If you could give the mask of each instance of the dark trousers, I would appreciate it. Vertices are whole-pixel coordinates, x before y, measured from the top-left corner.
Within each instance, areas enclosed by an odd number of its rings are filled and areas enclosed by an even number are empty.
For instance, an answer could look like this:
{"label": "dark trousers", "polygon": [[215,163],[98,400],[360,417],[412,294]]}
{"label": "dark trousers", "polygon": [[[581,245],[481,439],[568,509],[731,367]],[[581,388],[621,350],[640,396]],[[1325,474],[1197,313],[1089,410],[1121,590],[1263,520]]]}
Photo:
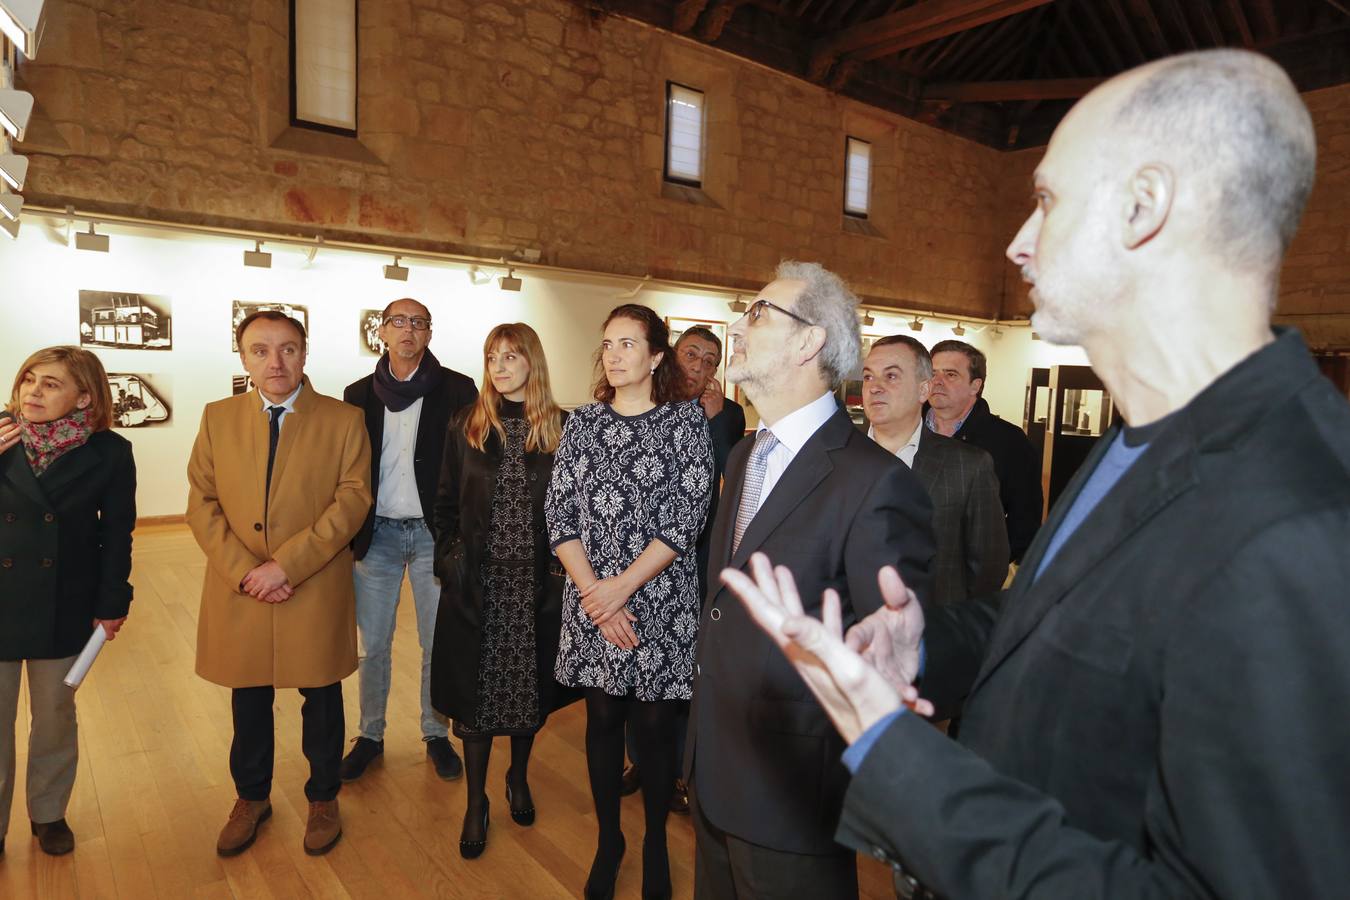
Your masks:
{"label": "dark trousers", "polygon": [[857,900],[858,888],[855,854],[841,847],[838,854],[823,856],[798,854],[755,845],[720,830],[705,817],[698,801],[697,776],[695,772],[690,788],[691,811],[696,841],[695,900],[796,900],[807,896],[816,900]]}
{"label": "dark trousers", "polygon": [[[273,708],[275,689],[269,686],[232,689],[232,707],[234,734],[230,752],[230,768],[239,798],[255,801],[269,799],[272,781],[275,743]],[[302,707],[302,750],[310,766],[310,776],[305,785],[305,795],[310,802],[335,800],[340,786],[340,767],[344,741],[344,718],[341,682],[323,687],[299,689],[304,701]]]}

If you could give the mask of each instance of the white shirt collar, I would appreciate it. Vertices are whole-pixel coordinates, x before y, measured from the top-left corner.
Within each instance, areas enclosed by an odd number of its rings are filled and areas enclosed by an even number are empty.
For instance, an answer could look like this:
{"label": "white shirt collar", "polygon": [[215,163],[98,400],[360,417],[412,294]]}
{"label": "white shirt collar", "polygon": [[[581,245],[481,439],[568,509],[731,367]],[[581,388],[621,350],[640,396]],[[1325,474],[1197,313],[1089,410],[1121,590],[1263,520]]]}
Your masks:
{"label": "white shirt collar", "polygon": [[828,391],[815,400],[785,416],[770,426],[766,426],[761,419],[757,432],[768,427],[773,433],[775,438],[795,455],[817,430],[837,411],[838,407],[835,396]]}
{"label": "white shirt collar", "polygon": [[261,402],[262,411],[266,413],[271,406],[282,406],[287,414],[295,411],[294,404],[304,385],[303,378],[300,384],[293,393],[286,398],[279,404],[274,403],[261,394],[260,390],[257,392]]}

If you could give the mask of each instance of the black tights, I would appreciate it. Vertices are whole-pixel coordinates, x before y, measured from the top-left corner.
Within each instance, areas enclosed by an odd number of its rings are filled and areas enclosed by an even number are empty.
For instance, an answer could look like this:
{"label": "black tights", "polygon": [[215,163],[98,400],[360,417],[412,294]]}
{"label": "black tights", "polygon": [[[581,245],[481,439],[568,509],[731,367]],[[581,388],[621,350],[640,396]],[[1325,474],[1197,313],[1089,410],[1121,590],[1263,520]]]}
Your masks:
{"label": "black tights", "polygon": [[[492,737],[485,735],[461,736],[464,755],[467,801],[463,840],[483,840],[482,825],[483,811],[487,801],[486,784],[488,765],[492,748]],[[534,739],[533,735],[511,736],[511,767],[507,774],[515,805],[520,808],[531,806],[527,779],[529,759]]]}
{"label": "black tights", "polygon": [[644,893],[651,891],[660,893],[669,888],[669,871],[666,840],[666,825],[675,779],[675,726],[679,700],[639,701],[613,697],[598,688],[586,688],[585,695],[587,713],[586,744],[588,772],[596,811],[599,835],[595,866],[604,872],[614,866],[621,847],[620,812],[620,794],[624,755],[624,726],[626,721],[633,734],[642,763],[639,769],[645,816],[643,851],[643,871]]}

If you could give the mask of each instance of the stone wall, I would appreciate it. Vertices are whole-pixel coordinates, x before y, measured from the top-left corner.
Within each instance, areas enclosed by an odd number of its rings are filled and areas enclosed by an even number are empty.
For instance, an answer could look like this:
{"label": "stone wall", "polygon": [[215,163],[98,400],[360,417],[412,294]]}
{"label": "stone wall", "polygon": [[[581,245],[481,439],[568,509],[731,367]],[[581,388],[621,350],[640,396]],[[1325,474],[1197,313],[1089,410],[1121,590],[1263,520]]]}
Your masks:
{"label": "stone wall", "polygon": [[[991,316],[1000,308],[1005,288],[1004,157],[995,151],[859,104],[704,46],[616,17],[595,19],[577,4],[560,0],[367,0],[359,4],[359,129],[355,140],[290,127],[287,3],[282,0],[54,0],[40,60],[22,64],[18,79],[38,100],[30,138],[18,149],[32,157],[28,203],[132,215],[494,256],[537,247],[546,263],[598,272],[688,280],[754,290],[783,256],[816,259],[843,273],[867,299],[925,310]],[[708,97],[709,150],[702,196],[663,189],[664,88],[669,79],[705,90]],[[871,235],[846,232],[841,209],[845,134],[873,141],[874,179]]]}

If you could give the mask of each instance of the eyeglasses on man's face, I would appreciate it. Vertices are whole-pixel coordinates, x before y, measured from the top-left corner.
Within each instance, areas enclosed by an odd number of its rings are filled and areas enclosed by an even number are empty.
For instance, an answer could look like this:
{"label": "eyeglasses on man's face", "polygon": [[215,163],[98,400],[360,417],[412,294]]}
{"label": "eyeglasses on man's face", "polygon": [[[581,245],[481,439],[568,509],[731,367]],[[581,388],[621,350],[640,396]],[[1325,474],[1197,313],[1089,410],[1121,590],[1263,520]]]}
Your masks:
{"label": "eyeglasses on man's face", "polygon": [[791,311],[769,301],[761,298],[750,305],[745,314],[749,319],[751,323],[757,323],[764,316],[766,307],[777,311],[802,324],[812,327],[816,324]]}
{"label": "eyeglasses on man's face", "polygon": [[387,317],[383,320],[383,324],[392,326],[397,329],[401,329],[410,326],[416,331],[425,331],[430,329],[431,325],[431,319],[426,317],[416,316],[395,315]]}

